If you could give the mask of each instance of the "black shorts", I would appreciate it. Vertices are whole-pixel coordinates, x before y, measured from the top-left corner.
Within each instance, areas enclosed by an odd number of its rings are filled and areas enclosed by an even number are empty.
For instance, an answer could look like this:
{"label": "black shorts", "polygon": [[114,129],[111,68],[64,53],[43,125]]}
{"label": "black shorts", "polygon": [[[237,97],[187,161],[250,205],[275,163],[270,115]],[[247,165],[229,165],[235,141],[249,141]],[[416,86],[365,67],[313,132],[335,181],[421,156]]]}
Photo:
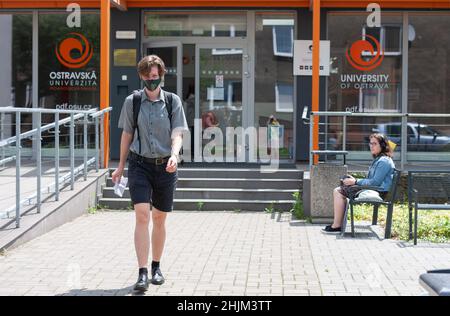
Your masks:
{"label": "black shorts", "polygon": [[138,161],[130,157],[129,156],[128,171],[128,181],[131,198],[133,205],[140,203],[149,203],[160,211],[167,212],[171,212],[173,209],[173,204],[174,194],[176,187],[178,172],[170,173],[165,170],[168,163],[165,163],[158,165],[143,161]]}

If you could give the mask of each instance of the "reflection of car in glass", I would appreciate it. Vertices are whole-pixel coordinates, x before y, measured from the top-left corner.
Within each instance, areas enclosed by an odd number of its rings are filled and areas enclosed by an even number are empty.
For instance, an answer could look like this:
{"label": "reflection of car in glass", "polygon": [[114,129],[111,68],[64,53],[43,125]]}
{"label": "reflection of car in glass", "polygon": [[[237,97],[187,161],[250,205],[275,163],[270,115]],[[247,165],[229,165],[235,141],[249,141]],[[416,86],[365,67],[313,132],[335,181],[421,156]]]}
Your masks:
{"label": "reflection of car in glass", "polygon": [[[408,150],[415,151],[448,151],[450,147],[450,137],[436,130],[425,124],[421,124],[414,122],[407,123]],[[373,129],[373,132],[377,132],[385,134],[389,139],[398,145],[401,145],[401,122],[393,122],[391,123],[378,124],[376,128]]]}

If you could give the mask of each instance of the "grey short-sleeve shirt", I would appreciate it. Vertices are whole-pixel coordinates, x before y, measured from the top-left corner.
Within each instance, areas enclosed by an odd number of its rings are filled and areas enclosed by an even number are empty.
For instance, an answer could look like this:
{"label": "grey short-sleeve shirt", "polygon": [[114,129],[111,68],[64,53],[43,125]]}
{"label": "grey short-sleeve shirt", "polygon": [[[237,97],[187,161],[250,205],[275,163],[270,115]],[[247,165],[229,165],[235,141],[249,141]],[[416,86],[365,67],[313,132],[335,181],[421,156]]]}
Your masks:
{"label": "grey short-sleeve shirt", "polygon": [[189,130],[180,98],[175,94],[173,94],[171,124],[169,118],[162,90],[157,101],[150,101],[145,92],[141,89],[141,105],[138,120],[138,125],[141,143],[141,152],[139,152],[138,132],[134,133],[133,124],[133,95],[128,96],[125,100],[122,108],[118,124],[118,127],[129,133],[134,135],[133,141],[130,147],[130,150],[142,156],[150,158],[157,158],[169,156],[171,155],[172,136],[176,133],[181,133]]}

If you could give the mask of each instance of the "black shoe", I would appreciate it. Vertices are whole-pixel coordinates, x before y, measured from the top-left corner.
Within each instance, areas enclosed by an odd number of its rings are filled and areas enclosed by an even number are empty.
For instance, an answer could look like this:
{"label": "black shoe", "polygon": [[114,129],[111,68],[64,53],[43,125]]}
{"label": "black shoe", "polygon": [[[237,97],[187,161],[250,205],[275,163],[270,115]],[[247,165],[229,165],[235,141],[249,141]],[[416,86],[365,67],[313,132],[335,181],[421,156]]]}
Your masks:
{"label": "black shoe", "polygon": [[151,283],[155,285],[162,285],[165,281],[165,280],[161,272],[160,268],[156,268],[152,269],[152,276]]}
{"label": "black shoe", "polygon": [[140,273],[137,281],[134,287],[134,290],[137,291],[144,292],[148,290],[149,284],[148,274],[146,273]]}
{"label": "black shoe", "polygon": [[337,234],[341,233],[341,227],[336,228],[332,228],[332,225],[327,225],[323,230],[322,228],[322,233],[329,234]]}

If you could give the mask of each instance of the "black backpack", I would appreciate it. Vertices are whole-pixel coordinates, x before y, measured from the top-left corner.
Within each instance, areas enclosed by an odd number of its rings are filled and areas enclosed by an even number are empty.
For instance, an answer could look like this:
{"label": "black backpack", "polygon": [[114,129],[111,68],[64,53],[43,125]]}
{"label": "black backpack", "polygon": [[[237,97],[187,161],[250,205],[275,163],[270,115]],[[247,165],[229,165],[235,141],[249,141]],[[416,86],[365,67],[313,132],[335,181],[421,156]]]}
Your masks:
{"label": "black backpack", "polygon": [[[142,90],[135,90],[133,93],[133,129],[138,132],[139,153],[141,153],[141,144],[139,131],[138,126],[138,116],[140,111],[141,103],[141,94]],[[164,94],[164,99],[166,104],[166,108],[168,112],[168,117],[171,125],[172,114],[173,94],[170,92],[162,91]]]}

